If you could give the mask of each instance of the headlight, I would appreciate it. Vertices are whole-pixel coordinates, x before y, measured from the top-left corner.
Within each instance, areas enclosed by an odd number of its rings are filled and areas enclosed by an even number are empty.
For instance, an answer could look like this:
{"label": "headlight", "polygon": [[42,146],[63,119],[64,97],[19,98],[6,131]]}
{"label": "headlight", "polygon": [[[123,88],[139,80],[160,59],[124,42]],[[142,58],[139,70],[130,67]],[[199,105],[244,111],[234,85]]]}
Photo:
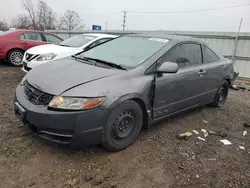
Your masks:
{"label": "headlight", "polygon": [[38,56],[36,60],[39,61],[45,61],[54,59],[56,56],[56,54],[52,53],[48,53],[50,54],[45,54]]}
{"label": "headlight", "polygon": [[20,85],[23,85],[26,80],[26,77],[24,76],[21,81]]}
{"label": "headlight", "polygon": [[106,97],[92,98],[77,98],[69,97],[55,96],[49,104],[49,107],[53,108],[71,110],[81,110],[93,108],[98,106],[105,101]]}

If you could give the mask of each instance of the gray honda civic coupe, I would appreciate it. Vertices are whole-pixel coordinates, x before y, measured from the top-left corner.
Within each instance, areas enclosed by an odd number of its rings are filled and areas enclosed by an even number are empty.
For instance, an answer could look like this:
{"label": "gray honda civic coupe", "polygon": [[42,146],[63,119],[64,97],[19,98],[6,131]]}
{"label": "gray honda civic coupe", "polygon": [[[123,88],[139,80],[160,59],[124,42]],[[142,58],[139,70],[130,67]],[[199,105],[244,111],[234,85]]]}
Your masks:
{"label": "gray honda civic coupe", "polygon": [[17,88],[14,102],[15,114],[23,121],[24,126],[40,137],[55,142],[68,145],[74,147],[96,145],[101,144],[109,150],[114,151],[122,150],[132,144],[138,137],[142,128],[146,128],[155,123],[178,113],[209,104],[218,107],[222,107],[227,99],[228,92],[234,73],[232,62],[213,51],[208,45],[197,39],[186,37],[157,34],[132,34],[123,36],[73,56],[42,65],[30,71],[23,79]]}

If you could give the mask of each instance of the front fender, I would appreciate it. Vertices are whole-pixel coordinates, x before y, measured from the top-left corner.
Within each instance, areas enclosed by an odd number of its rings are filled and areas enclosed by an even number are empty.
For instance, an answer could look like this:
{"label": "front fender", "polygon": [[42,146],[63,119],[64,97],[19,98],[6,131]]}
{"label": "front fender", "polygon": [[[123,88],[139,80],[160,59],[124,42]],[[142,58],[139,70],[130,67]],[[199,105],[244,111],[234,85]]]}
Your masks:
{"label": "front fender", "polygon": [[[105,105],[105,110],[104,117],[103,115],[102,122],[105,124],[108,120],[108,119],[113,109],[120,104],[127,100],[130,100],[139,101],[143,103],[144,103],[145,107],[146,108],[141,110],[145,112],[146,113],[148,113],[148,111],[150,108],[150,98],[147,98],[146,95],[145,95],[138,93],[132,93],[117,97],[109,106]],[[143,117],[144,119],[144,127],[147,128],[148,128],[149,123],[148,123],[150,120],[150,114],[148,114],[147,115]],[[100,108],[104,108],[104,107],[100,107]],[[140,103],[139,105],[141,105]]]}
{"label": "front fender", "polygon": [[127,94],[122,96],[117,97],[115,101],[108,106],[108,109],[111,110],[123,102],[127,100],[141,100],[145,105],[146,109],[148,109],[150,105],[150,101],[145,95],[138,93],[129,93],[131,94]]}

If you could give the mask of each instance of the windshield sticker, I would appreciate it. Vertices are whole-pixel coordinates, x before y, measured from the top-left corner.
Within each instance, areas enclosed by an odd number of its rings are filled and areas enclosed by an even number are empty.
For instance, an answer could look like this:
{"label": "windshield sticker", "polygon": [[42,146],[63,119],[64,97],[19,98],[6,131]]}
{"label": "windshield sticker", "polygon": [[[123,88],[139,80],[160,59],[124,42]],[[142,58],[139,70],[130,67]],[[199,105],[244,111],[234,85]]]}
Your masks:
{"label": "windshield sticker", "polygon": [[149,38],[149,40],[160,42],[161,42],[165,43],[169,41],[170,40],[159,38]]}
{"label": "windshield sticker", "polygon": [[85,38],[91,40],[93,40],[95,38],[93,37],[86,36]]}

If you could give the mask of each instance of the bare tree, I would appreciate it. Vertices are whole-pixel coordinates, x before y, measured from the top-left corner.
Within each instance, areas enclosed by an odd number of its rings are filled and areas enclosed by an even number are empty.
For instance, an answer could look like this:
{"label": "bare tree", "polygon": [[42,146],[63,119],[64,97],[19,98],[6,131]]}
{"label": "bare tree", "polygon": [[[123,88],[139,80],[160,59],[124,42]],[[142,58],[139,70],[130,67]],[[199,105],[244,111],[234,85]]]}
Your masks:
{"label": "bare tree", "polygon": [[6,22],[2,21],[0,21],[0,30],[3,31],[8,30],[8,24]]}
{"label": "bare tree", "polygon": [[65,24],[64,19],[65,18],[61,17],[57,20],[57,24],[55,25],[57,25],[57,29],[60,30],[66,30],[68,29],[64,28],[64,22]]}
{"label": "bare tree", "polygon": [[82,20],[77,12],[71,10],[67,10],[58,20],[56,14],[51,7],[48,6],[47,3],[42,0],[23,0],[23,6],[27,13],[27,14],[23,15],[19,15],[13,22],[13,26],[17,27],[18,28],[26,28],[40,30],[47,30],[58,29],[69,30],[80,29],[84,28],[84,25],[82,24]]}
{"label": "bare tree", "polygon": [[43,1],[39,0],[34,2],[33,0],[24,0],[23,3],[24,9],[27,11],[29,20],[30,20],[31,26],[34,29],[38,29],[42,30],[49,29],[54,29],[56,24],[56,15],[52,8],[47,5],[48,4]]}
{"label": "bare tree", "polygon": [[38,1],[38,16],[37,14],[39,25],[39,29],[43,30],[48,29],[48,30],[53,29],[55,29],[56,21],[56,13],[43,1]]}
{"label": "bare tree", "polygon": [[33,29],[37,29],[37,25],[38,21],[37,23],[38,18],[37,20],[36,8],[32,0],[24,0],[23,3],[24,8],[28,13],[30,21],[31,19],[32,27]]}
{"label": "bare tree", "polygon": [[64,28],[71,31],[72,30],[73,30],[78,27],[82,23],[82,19],[81,19],[79,14],[76,12],[68,9],[63,15],[60,20],[61,25],[62,23],[61,28]]}
{"label": "bare tree", "polygon": [[32,27],[32,25],[28,16],[26,15],[21,14],[16,17],[18,18],[15,18],[12,22],[12,27],[20,29],[28,29]]}

